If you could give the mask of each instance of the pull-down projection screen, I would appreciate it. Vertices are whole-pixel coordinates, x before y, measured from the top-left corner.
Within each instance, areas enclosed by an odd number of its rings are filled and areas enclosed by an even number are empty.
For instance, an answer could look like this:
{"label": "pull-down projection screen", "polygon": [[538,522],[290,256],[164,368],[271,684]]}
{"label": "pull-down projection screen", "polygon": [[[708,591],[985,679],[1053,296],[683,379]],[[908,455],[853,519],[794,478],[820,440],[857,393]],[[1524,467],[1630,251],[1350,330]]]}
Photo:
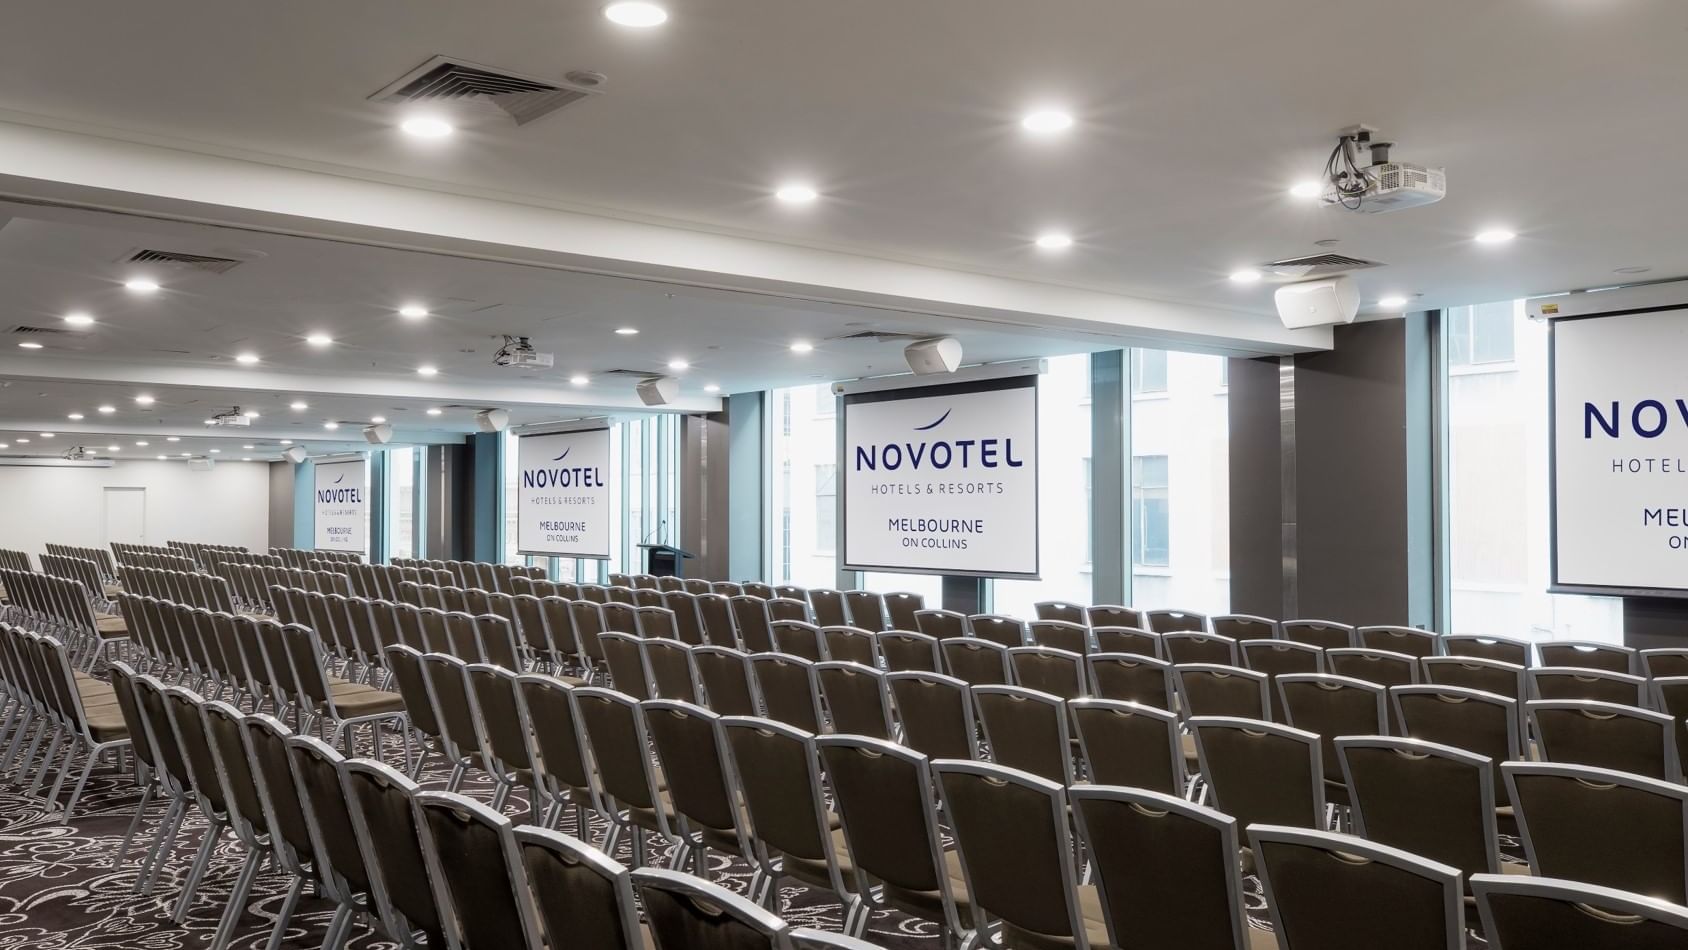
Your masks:
{"label": "pull-down projection screen", "polygon": [[[844,402],[842,477],[844,569],[1023,578],[1038,577],[1037,375],[846,395]],[[1075,539],[1082,544],[1082,526],[1075,526]]]}
{"label": "pull-down projection screen", "polygon": [[1688,308],[1561,318],[1551,324],[1551,376],[1554,588],[1555,592],[1688,597],[1688,370]]}

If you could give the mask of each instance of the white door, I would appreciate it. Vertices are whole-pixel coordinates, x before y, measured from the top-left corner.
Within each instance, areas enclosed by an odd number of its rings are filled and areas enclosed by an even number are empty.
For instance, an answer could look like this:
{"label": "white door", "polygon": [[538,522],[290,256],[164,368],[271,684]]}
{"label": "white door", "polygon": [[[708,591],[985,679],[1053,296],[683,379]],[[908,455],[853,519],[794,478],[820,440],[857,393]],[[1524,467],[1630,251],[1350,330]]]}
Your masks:
{"label": "white door", "polygon": [[104,491],[105,509],[106,543],[120,542],[127,543],[146,543],[145,507],[146,489],[138,487],[130,488],[106,487]]}

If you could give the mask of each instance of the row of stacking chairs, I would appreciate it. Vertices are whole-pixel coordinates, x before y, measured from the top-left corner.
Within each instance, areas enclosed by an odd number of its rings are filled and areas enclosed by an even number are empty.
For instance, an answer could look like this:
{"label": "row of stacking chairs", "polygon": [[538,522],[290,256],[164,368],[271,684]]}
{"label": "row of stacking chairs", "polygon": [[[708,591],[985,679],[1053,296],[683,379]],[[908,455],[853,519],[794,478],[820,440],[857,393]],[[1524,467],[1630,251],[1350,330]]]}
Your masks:
{"label": "row of stacking chairs", "polygon": [[51,554],[93,561],[97,566],[101,577],[108,583],[116,579],[117,574],[111,552],[104,548],[85,547],[48,542],[45,546],[47,554]]}
{"label": "row of stacking chairs", "polygon": [[213,556],[248,552],[246,546],[199,542],[167,541],[166,546],[179,551],[191,558],[203,568],[208,566]]}
{"label": "row of stacking chairs", "polygon": [[[462,795],[426,790],[382,761],[346,757],[313,737],[296,734],[271,717],[247,713],[145,675],[123,674],[124,706],[152,761],[150,786],[170,800],[169,818],[143,862],[136,889],[151,895],[188,810],[198,810],[206,827],[196,862],[170,908],[174,920],[184,920],[192,908],[212,848],[229,833],[247,857],[228,897],[210,950],[226,950],[244,913],[258,870],[270,862],[294,878],[273,925],[273,937],[287,932],[303,889],[312,885],[336,906],[323,944],[341,946],[355,918],[367,919],[384,938],[413,947],[419,934],[428,946],[528,950],[573,946],[613,949],[653,945],[659,950],[873,950],[875,945],[817,931],[798,929],[739,895],[680,871],[622,867],[589,843],[536,824],[517,826],[499,812]],[[643,904],[648,930],[642,932],[636,894]]]}
{"label": "row of stacking chairs", "polygon": [[120,568],[124,591],[135,593],[225,612],[236,612],[236,601],[233,589],[226,579],[209,573],[162,570],[131,566]]}
{"label": "row of stacking chairs", "polygon": [[105,609],[109,593],[113,591],[96,562],[82,558],[49,553],[40,555],[41,573],[81,583],[99,609]]}
{"label": "row of stacking chairs", "polygon": [[331,560],[346,563],[359,563],[364,559],[358,553],[277,547],[271,547],[268,553],[280,559],[285,566],[303,570],[311,560]]}
{"label": "row of stacking chairs", "polygon": [[379,749],[384,729],[391,729],[396,737],[408,742],[409,731],[401,696],[377,686],[336,675],[334,655],[324,646],[325,640],[310,626],[207,610],[125,593],[120,597],[141,652],[133,657],[131,666],[177,685],[254,710],[267,709],[281,717],[291,716],[297,728],[318,732],[335,743],[353,747],[358,727],[369,726],[373,743]]}
{"label": "row of stacking chairs", "polygon": [[458,587],[478,587],[485,590],[512,593],[519,592],[515,586],[518,579],[546,581],[545,569],[537,566],[501,564],[469,561],[395,558],[392,563],[396,566],[422,568],[446,573]]}
{"label": "row of stacking chairs", "polygon": [[[68,822],[98,760],[108,753],[115,753],[128,747],[129,736],[109,685],[75,669],[69,652],[58,638],[40,635],[7,623],[0,623],[0,690],[4,690],[5,718],[0,730],[0,775],[34,797],[51,780],[45,799],[50,808],[56,808],[67,777],[77,775],[61,813]],[[81,769],[73,769],[79,753],[83,758]]]}
{"label": "row of stacking chairs", "polygon": [[383,564],[345,564],[335,568],[348,576],[352,593],[364,597],[399,601],[401,596],[400,585],[408,582],[425,585],[442,586],[449,584],[451,576],[443,571],[430,568],[405,567]]}
{"label": "row of stacking chairs", "polygon": [[27,552],[5,549],[0,549],[0,568],[10,570],[28,572],[34,569]]}
{"label": "row of stacking chairs", "polygon": [[229,582],[242,609],[253,612],[274,613],[274,605],[269,599],[269,589],[276,587],[294,588],[343,594],[349,594],[351,589],[348,575],[340,573],[312,571],[296,568],[221,562],[216,569],[217,574]]}
{"label": "row of stacking chairs", "polygon": [[7,592],[6,619],[28,629],[53,636],[63,641],[82,669],[91,670],[113,645],[126,642],[127,628],[122,616],[103,615],[96,611],[90,593],[80,582],[39,573],[0,569],[0,584]]}
{"label": "row of stacking chairs", "polygon": [[216,550],[207,553],[200,566],[207,571],[216,572],[218,566],[223,563],[280,567],[288,566],[280,557],[267,553],[252,552],[243,550]]}
{"label": "row of stacking chairs", "polygon": [[130,566],[137,566],[155,569],[193,572],[198,570],[199,566],[193,559],[172,550],[144,550],[122,549],[114,543],[113,549],[116,564],[119,569]]}

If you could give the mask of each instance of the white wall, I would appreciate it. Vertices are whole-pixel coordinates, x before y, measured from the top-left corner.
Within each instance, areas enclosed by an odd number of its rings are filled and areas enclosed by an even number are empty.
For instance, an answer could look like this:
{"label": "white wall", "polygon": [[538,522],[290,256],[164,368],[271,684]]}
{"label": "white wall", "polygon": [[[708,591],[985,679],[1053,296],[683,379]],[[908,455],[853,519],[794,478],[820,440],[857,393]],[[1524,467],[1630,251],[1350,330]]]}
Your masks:
{"label": "white wall", "polygon": [[109,468],[0,467],[0,547],[25,551],[34,556],[43,552],[46,541],[98,547],[105,546],[105,487],[138,487],[146,489],[146,542],[159,545],[171,540],[243,545],[260,551],[268,548],[269,466],[261,463],[220,463],[210,472],[191,472],[185,462],[121,461]]}

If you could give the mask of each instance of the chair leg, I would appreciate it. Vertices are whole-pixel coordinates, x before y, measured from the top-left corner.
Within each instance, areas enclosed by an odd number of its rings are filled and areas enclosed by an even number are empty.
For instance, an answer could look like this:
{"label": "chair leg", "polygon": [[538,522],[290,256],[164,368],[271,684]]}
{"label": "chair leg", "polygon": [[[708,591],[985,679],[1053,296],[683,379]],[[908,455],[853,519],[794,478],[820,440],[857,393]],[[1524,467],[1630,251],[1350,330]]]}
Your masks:
{"label": "chair leg", "polygon": [[246,902],[263,861],[256,860],[257,855],[249,853],[228,900],[227,908],[212,941],[210,950],[226,950],[232,940],[234,931],[244,913]]}
{"label": "chair leg", "polygon": [[113,864],[114,869],[121,867],[155,791],[155,785],[149,781],[143,784],[142,795],[134,816],[125,834]]}
{"label": "chair leg", "polygon": [[202,879],[217,844],[225,827],[224,823],[214,820],[207,829],[201,846],[172,913],[172,919],[179,925],[184,921],[193,896]]}
{"label": "chair leg", "polygon": [[52,739],[32,780],[27,789],[27,794],[33,797],[39,792],[44,780],[53,770],[53,765],[57,758],[57,753],[65,738],[66,732],[61,729],[55,729]]}
{"label": "chair leg", "polygon": [[87,760],[65,806],[64,820],[67,824],[71,820],[75,807],[85,788],[98,757],[98,756],[91,748]]}
{"label": "chair leg", "polygon": [[139,893],[150,896],[163,869],[186,814],[186,801],[181,798],[173,798],[170,810],[161,826],[137,881],[137,889]]}
{"label": "chair leg", "polygon": [[[72,773],[72,768],[82,741],[79,737],[73,734],[63,763],[47,796],[49,807],[56,806],[65,781]],[[92,764],[97,757],[92,747],[90,747],[88,757],[88,768],[92,769]],[[69,813],[67,809],[63,819],[67,824],[69,819]]]}
{"label": "chair leg", "polygon": [[339,950],[344,946],[351,928],[353,908],[350,904],[341,904],[337,909],[325,935],[321,950]]}
{"label": "chair leg", "polygon": [[305,877],[295,875],[285,895],[282,906],[278,913],[269,938],[264,950],[279,950],[288,926],[302,896],[305,884]]}

